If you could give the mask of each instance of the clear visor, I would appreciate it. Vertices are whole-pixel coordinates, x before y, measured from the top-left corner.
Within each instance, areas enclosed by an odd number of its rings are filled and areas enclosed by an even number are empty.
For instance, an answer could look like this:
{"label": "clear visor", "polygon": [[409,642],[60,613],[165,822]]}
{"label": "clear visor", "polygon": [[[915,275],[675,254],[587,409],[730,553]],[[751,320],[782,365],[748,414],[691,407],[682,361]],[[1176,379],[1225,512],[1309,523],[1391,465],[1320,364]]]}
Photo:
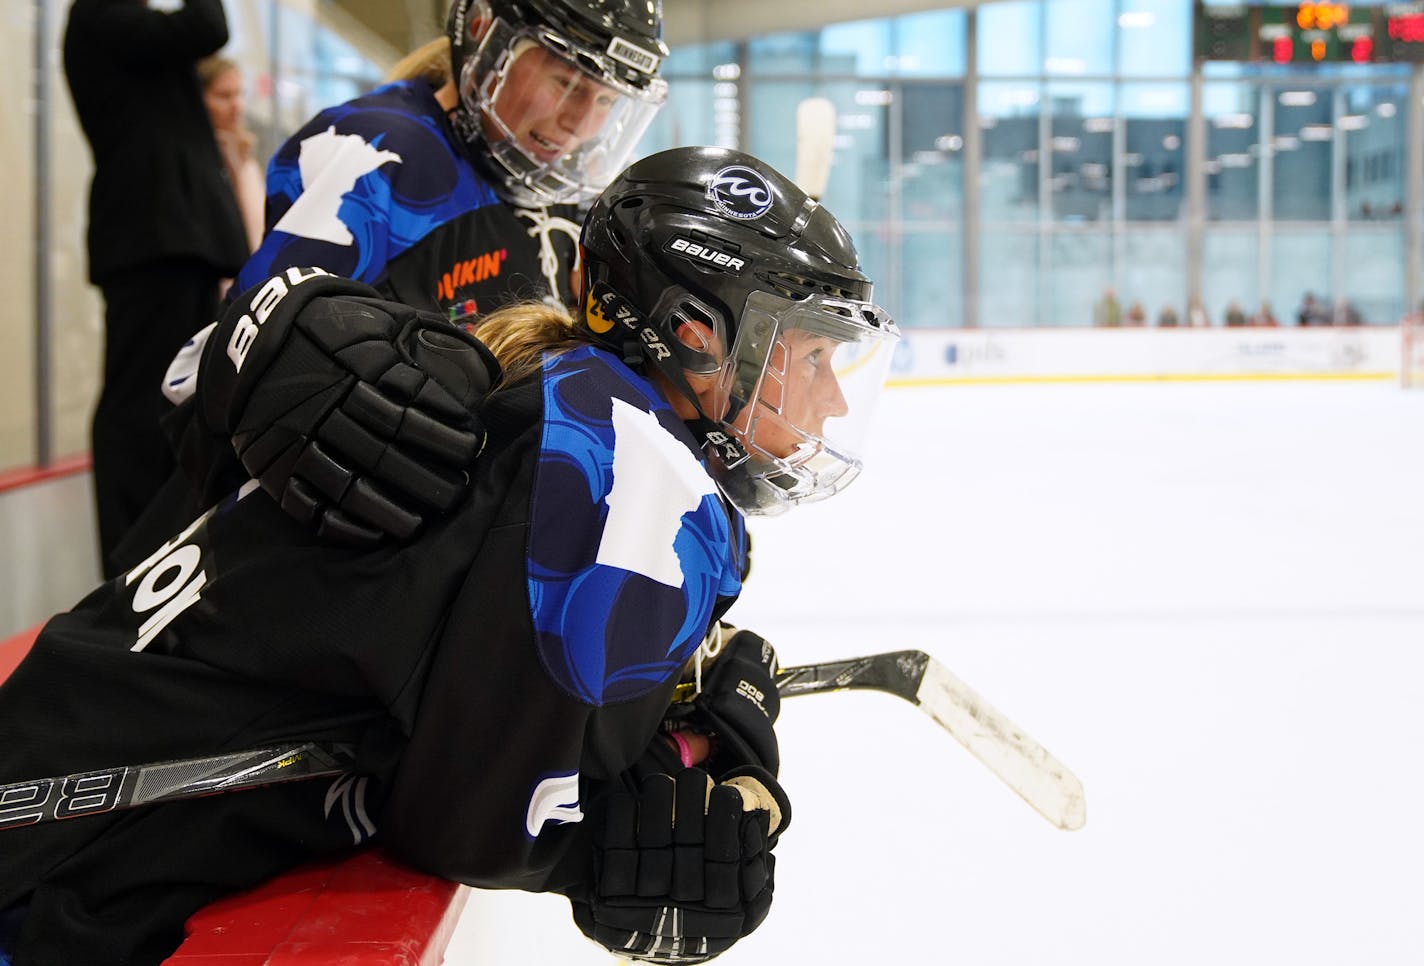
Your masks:
{"label": "clear visor", "polygon": [[875,402],[883,388],[899,331],[884,310],[870,303],[820,296],[794,301],[758,291],[748,298],[733,349],[722,371],[716,405],[723,427],[746,449],[746,458],[732,465],[711,453],[715,473],[729,498],[746,514],[780,513],[796,503],[825,499],[847,486],[860,472],[862,448]]}
{"label": "clear visor", "polygon": [[666,83],[652,78],[644,88],[636,88],[616,80],[620,67],[644,53],[627,45],[615,46],[616,54],[583,50],[547,29],[513,30],[496,18],[475,55],[464,62],[460,84],[461,97],[472,120],[478,118],[480,136],[512,184],[537,204],[577,200],[599,193],[625,166],[634,148],[666,97]]}

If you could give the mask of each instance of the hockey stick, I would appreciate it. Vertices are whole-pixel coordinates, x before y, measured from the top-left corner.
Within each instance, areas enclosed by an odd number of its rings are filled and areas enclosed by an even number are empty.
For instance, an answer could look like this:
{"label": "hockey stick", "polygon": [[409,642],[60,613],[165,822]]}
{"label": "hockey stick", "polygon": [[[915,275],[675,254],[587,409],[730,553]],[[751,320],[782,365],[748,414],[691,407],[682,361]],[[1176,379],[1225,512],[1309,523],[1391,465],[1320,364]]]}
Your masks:
{"label": "hockey stick", "polygon": [[781,697],[845,690],[871,689],[890,693],[919,707],[1048,821],[1065,830],[1081,829],[1087,817],[1082,783],[1068,768],[929,654],[915,649],[811,665],[780,668],[775,679]]}
{"label": "hockey stick", "polygon": [[57,777],[0,785],[0,830],[237,790],[249,789],[288,781],[329,776],[350,770],[355,760],[354,749],[346,745],[297,742],[206,757],[100,769]]}
{"label": "hockey stick", "polygon": [[[1082,828],[1086,818],[1082,783],[1056,758],[924,651],[910,650],[780,669],[775,680],[782,697],[846,690],[880,690],[903,698],[923,710],[1044,817],[1062,829]],[[349,746],[301,742],[199,758],[115,767],[0,786],[0,830],[308,778],[326,777],[352,769],[355,754]],[[691,698],[693,685],[679,685],[676,700]]]}
{"label": "hockey stick", "polygon": [[829,99],[821,96],[803,99],[797,106],[796,119],[796,162],[794,182],[813,199],[819,200],[825,190],[830,174],[836,119],[835,107]]}
{"label": "hockey stick", "polygon": [[[1071,831],[1083,827],[1086,818],[1083,785],[1061,762],[931,656],[920,650],[906,650],[809,665],[779,668],[774,679],[782,698],[844,690],[877,690],[895,695],[919,707],[1045,818],[1058,827]],[[675,693],[675,700],[692,700],[696,685],[683,683]]]}

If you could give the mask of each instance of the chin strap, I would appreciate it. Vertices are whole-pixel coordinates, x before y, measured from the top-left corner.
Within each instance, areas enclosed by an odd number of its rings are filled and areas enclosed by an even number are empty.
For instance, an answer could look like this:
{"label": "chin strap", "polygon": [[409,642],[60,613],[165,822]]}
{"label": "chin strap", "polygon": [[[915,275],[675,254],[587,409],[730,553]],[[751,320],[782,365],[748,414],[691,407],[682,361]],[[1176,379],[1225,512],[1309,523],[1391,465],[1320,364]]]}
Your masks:
{"label": "chin strap", "polygon": [[633,369],[646,373],[651,366],[667,377],[676,391],[695,407],[699,417],[685,421],[702,451],[712,450],[724,466],[732,467],[746,460],[749,455],[740,442],[726,432],[720,423],[707,415],[676,357],[657,328],[646,320],[627,300],[603,282],[594,282],[590,297],[597,307],[597,315],[607,326],[622,326],[626,337],[621,339],[610,338],[604,329],[605,344],[612,340],[619,346],[623,361]]}

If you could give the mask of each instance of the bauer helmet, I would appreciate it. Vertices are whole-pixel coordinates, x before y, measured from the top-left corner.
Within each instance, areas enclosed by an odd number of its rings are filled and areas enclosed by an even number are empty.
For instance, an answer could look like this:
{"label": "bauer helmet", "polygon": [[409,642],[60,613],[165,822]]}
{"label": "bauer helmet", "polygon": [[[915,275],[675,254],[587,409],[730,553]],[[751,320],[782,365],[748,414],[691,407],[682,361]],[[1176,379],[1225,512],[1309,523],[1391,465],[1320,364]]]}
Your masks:
{"label": "bauer helmet", "polygon": [[719,148],[699,147],[667,150],[634,163],[599,196],[586,219],[582,235],[583,277],[580,322],[594,340],[650,373],[657,372],[702,415],[690,423],[724,494],[745,514],[774,514],[793,504],[826,498],[847,485],[860,471],[859,447],[872,405],[883,385],[898,332],[889,315],[871,302],[872,283],[861,270],[851,238],[833,216],[786,177],[752,156]]}
{"label": "bauer helmet", "polygon": [[667,84],[655,75],[669,51],[662,40],[661,0],[454,0],[447,21],[453,78],[459,94],[453,125],[474,159],[489,169],[505,197],[515,203],[540,205],[592,197],[618,173],[666,97]]}

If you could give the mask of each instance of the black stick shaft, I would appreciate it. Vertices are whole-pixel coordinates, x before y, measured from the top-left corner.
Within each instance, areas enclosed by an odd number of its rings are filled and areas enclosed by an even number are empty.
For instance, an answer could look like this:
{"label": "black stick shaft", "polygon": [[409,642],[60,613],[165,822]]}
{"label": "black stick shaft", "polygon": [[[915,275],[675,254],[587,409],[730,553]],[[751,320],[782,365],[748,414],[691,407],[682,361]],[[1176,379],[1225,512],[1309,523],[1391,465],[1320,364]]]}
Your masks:
{"label": "black stick shaft", "polygon": [[930,657],[923,651],[909,650],[809,665],[780,668],[775,677],[778,692],[783,698],[818,692],[852,689],[868,689],[886,691],[913,702]]}
{"label": "black stick shaft", "polygon": [[355,756],[350,746],[300,742],[205,757],[123,766],[9,784],[0,786],[0,829],[19,827],[231,791],[247,789],[283,782],[334,775],[351,769]]}

